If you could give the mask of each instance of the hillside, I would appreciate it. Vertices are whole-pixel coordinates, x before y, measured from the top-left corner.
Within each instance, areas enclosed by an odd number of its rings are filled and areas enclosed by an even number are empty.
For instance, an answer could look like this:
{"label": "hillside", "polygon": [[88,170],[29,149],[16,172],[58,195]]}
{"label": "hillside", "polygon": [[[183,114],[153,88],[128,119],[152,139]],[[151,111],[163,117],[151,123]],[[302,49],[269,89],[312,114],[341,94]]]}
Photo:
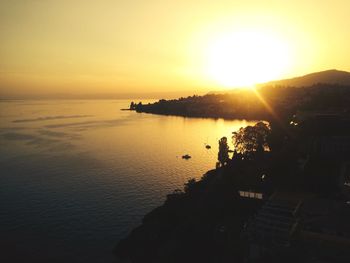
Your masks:
{"label": "hillside", "polygon": [[350,73],[345,71],[333,70],[324,71],[313,73],[298,77],[293,78],[274,81],[269,82],[258,85],[261,86],[270,85],[283,86],[303,87],[310,86],[320,83],[334,84],[345,85],[350,85]]}

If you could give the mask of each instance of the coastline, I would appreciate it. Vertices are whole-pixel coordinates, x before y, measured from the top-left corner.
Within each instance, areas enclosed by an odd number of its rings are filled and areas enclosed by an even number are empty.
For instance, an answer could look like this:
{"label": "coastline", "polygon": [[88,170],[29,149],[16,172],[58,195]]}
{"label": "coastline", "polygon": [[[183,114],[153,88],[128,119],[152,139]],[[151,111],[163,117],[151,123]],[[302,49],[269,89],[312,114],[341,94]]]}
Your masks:
{"label": "coastline", "polygon": [[[262,122],[243,128],[233,133],[235,150],[232,159],[228,154],[227,137],[220,138],[218,155],[219,165],[215,170],[208,171],[199,181],[189,180],[185,185],[184,190],[176,190],[168,195],[163,205],[153,210],[144,217],[140,226],[136,228],[124,239],[119,242],[114,251],[118,258],[132,262],[251,262],[282,262],[298,262],[316,258],[332,257],[336,261],[350,258],[350,252],[332,242],[350,235],[350,229],[346,226],[350,217],[348,189],[344,189],[343,183],[345,176],[340,168],[348,165],[349,147],[339,147],[338,138],[342,137],[341,144],[350,145],[348,134],[350,129],[348,111],[339,110],[339,102],[331,101],[326,110],[322,105],[323,98],[328,94],[338,97],[348,93],[344,88],[321,85],[311,87],[313,93],[308,94],[304,90],[290,89],[295,95],[295,101],[286,100],[290,94],[285,94],[285,99],[275,96],[269,105],[265,100],[254,106],[254,101],[244,109],[228,100],[225,104],[222,95],[193,96],[170,101],[160,100],[153,104],[137,104],[130,108],[136,112],[172,116],[225,119],[268,120],[269,124]],[[317,240],[305,238],[304,233],[311,233],[333,241],[328,244],[323,244],[321,250],[334,249],[333,252],[320,255]],[[332,208],[323,212],[323,221],[319,223],[317,206],[327,206]],[[347,220],[331,225],[335,219],[342,217]],[[331,226],[334,236],[330,237],[328,232],[323,231]],[[345,99],[342,103],[347,110]]]}
{"label": "coastline", "polygon": [[123,262],[213,262],[214,258],[220,256],[224,262],[242,260],[248,244],[241,237],[241,231],[244,224],[262,204],[262,200],[254,199],[241,199],[238,193],[239,187],[236,181],[241,179],[237,171],[236,176],[232,176],[232,167],[223,167],[209,171],[198,181],[190,180],[185,185],[183,190],[175,189],[173,193],[168,194],[164,204],[154,209],[144,216],[142,224],[131,231],[128,236],[119,242],[114,251],[115,255]]}

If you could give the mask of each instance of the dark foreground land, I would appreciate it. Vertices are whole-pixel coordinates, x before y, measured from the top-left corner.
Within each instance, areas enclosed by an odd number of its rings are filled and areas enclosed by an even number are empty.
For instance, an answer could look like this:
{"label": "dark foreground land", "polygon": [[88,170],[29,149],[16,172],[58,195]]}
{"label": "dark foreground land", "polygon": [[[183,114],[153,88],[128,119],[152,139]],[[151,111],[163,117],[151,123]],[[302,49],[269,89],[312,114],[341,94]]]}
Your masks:
{"label": "dark foreground land", "polygon": [[126,262],[331,262],[350,262],[350,148],[350,87],[320,84],[303,89],[266,87],[258,90],[258,94],[248,91],[240,91],[226,95],[208,95],[201,97],[196,96],[169,101],[162,100],[152,105],[132,104],[132,109],[141,112],[199,117],[213,117],[263,119],[269,122],[246,127],[233,134],[234,153],[228,149],[227,142],[230,138],[224,138],[219,141],[218,163],[216,169],[206,173],[200,181],[190,180],[185,185],[184,190],[176,190],[167,196],[165,203],[145,216],[140,226],[135,229],[116,246],[115,253],[118,258]]}

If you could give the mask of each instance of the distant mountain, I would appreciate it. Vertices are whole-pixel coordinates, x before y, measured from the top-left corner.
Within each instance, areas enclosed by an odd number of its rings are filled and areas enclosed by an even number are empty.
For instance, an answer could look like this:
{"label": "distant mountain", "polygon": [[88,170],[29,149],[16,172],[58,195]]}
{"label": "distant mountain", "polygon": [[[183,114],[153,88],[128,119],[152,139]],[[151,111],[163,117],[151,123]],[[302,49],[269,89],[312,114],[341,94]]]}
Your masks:
{"label": "distant mountain", "polygon": [[350,85],[350,72],[336,70],[332,69],[334,70],[329,70],[313,73],[298,77],[293,78],[274,81],[269,82],[257,85],[260,86],[270,85],[283,86],[287,86],[302,87],[309,86],[320,83],[335,84],[346,85]]}
{"label": "distant mountain", "polygon": [[[333,69],[329,70],[318,72],[313,73],[298,77],[286,79],[272,81],[264,83],[257,84],[258,87],[261,87],[269,85],[276,86],[305,87],[320,83],[325,84],[336,84],[350,86],[350,72],[342,71]],[[245,88],[233,88],[235,89],[228,90],[212,91],[207,94],[219,94],[234,93]]]}

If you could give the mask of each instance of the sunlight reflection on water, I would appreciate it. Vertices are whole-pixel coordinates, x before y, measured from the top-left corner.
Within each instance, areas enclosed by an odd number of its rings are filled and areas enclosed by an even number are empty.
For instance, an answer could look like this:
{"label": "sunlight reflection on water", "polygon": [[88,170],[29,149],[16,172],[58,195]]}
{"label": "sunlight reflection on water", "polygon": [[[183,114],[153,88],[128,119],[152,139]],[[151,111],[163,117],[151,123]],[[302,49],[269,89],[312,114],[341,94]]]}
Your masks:
{"label": "sunlight reflection on water", "polygon": [[[0,219],[1,244],[11,249],[16,245],[16,253],[20,253],[24,257],[56,261],[96,262],[97,259],[106,262],[113,262],[111,251],[118,240],[139,223],[143,215],[163,202],[166,194],[177,188],[182,188],[184,183],[191,177],[199,178],[207,171],[214,168],[217,156],[217,140],[223,136],[231,137],[231,132],[243,126],[255,123],[241,120],[232,121],[151,115],[119,110],[128,106],[130,101],[90,100],[81,101],[22,101],[0,102],[0,158],[1,170],[0,183],[2,187],[0,194],[0,208],[2,212]],[[189,160],[183,160],[181,156],[188,153],[193,157]],[[213,147],[209,150],[205,148],[206,143]]]}

